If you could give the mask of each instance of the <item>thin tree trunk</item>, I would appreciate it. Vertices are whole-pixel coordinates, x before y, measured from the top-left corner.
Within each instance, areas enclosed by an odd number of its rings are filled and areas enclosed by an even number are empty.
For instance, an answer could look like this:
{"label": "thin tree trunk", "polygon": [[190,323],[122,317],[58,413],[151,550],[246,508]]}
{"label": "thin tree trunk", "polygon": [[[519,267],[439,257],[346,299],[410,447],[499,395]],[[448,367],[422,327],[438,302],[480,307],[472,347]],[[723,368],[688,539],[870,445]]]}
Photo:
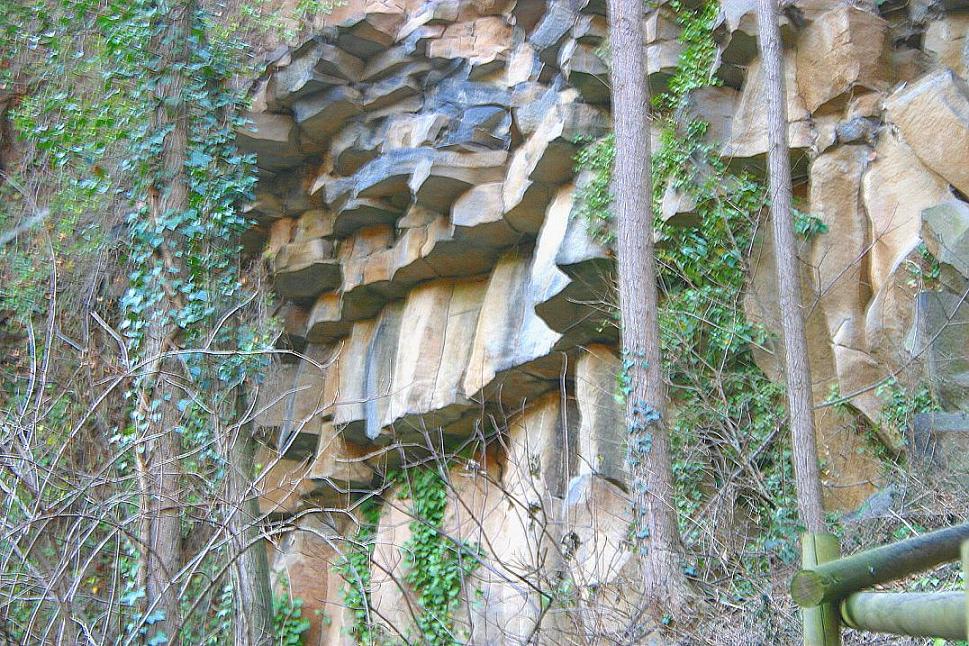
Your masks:
{"label": "thin tree trunk", "polygon": [[809,533],[825,532],[825,525],[814,426],[812,385],[800,294],[800,274],[792,222],[792,188],[788,140],[788,124],[781,44],[777,17],[776,0],[759,0],[759,39],[767,98],[768,164],[769,168],[770,204],[781,318],[784,336],[789,419],[798,503],[801,520]]}
{"label": "thin tree trunk", "polygon": [[[149,317],[144,348],[146,357],[157,357],[150,367],[140,403],[147,424],[145,462],[148,491],[144,534],[147,542],[145,560],[146,602],[150,613],[162,614],[161,619],[149,625],[149,638],[165,633],[169,644],[179,643],[177,635],[180,625],[178,590],[175,579],[180,566],[181,542],[181,519],[179,442],[176,430],[179,414],[175,405],[182,395],[169,378],[174,361],[161,359],[162,354],[175,348],[179,330],[171,319],[171,313],[179,308],[179,298],[162,280],[171,280],[184,271],[169,251],[176,241],[166,239],[160,244],[157,259],[167,275],[157,284],[159,300]],[[158,3],[160,30],[152,44],[160,66],[158,81],[154,91],[156,106],[152,121],[153,132],[166,132],[149,198],[150,217],[157,223],[172,213],[186,211],[189,207],[189,182],[185,169],[187,154],[187,106],[183,96],[185,89],[185,70],[178,65],[187,65],[195,4],[193,0],[181,0],[170,7],[164,2]]]}
{"label": "thin tree trunk", "polygon": [[[255,466],[256,441],[252,431],[252,423],[241,425],[229,449],[227,488],[230,519],[228,524],[232,539],[232,556],[239,555],[234,564],[236,605],[235,644],[250,646],[270,646],[273,642],[273,612],[268,559],[264,542],[258,539],[260,534],[258,501],[252,486],[252,477]],[[245,407],[240,405],[240,419],[246,414]],[[240,404],[242,400],[240,387]]]}
{"label": "thin tree trunk", "polygon": [[625,406],[637,541],[644,552],[646,603],[657,613],[686,611],[691,595],[681,565],[682,552],[674,500],[670,442],[665,422],[667,391],[661,358],[658,316],[658,295],[654,253],[651,201],[651,160],[649,130],[649,94],[647,84],[643,25],[644,7],[643,0],[609,0],[612,65],[612,96],[616,152],[612,191],[617,230],[618,279],[624,361],[630,388]]}

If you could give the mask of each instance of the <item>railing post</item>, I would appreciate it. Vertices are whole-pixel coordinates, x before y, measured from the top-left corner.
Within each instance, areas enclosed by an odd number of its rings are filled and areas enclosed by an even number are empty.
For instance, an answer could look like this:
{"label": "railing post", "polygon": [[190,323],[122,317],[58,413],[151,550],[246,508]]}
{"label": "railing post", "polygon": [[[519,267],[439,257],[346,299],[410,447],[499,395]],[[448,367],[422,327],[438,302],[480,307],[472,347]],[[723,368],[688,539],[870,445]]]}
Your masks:
{"label": "railing post", "polygon": [[964,582],[966,587],[966,633],[969,638],[969,539],[962,543],[962,561]]}
{"label": "railing post", "polygon": [[[819,606],[801,609],[804,646],[841,646],[840,612],[836,603],[826,603]],[[840,558],[840,545],[837,537],[827,533],[818,534],[806,533],[802,535],[802,569],[812,569],[821,564]]]}

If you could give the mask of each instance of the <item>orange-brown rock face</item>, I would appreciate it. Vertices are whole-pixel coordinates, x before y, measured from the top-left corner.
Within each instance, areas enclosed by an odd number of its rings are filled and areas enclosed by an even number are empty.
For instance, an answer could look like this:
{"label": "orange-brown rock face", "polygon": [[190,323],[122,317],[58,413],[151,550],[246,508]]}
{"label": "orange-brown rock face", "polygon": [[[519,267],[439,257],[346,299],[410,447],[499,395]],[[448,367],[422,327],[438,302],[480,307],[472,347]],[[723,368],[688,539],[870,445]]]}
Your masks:
{"label": "orange-brown rock face", "polygon": [[[475,644],[526,643],[538,623],[594,642],[604,636],[603,614],[548,618],[536,590],[565,575],[588,582],[581,603],[622,612],[638,561],[628,552],[622,408],[616,401],[617,331],[609,315],[614,263],[577,214],[576,142],[598,138],[611,130],[604,1],[351,0],[318,20],[312,39],[276,57],[255,89],[249,125],[238,133],[241,149],[256,154],[261,172],[245,247],[270,261],[286,327],[285,343],[301,353],[276,368],[261,389],[257,423],[266,438],[260,505],[268,515],[298,517],[298,529],[275,557],[313,622],[312,643],[345,643],[349,614],[340,609],[338,555],[358,519],[340,512],[381,481],[387,466],[428,453],[428,447],[459,448],[475,438],[486,450],[453,466],[445,532],[485,545],[485,561],[465,587],[465,601],[454,622]],[[804,243],[800,256],[816,400],[854,392],[850,407],[818,411],[818,431],[828,505],[840,510],[855,508],[876,488],[881,473],[865,425],[890,449],[902,450],[905,439],[879,424],[883,403],[872,385],[894,374],[908,383],[927,377],[950,410],[967,406],[966,331],[942,327],[963,315],[969,258],[969,91],[966,84],[969,16],[953,3],[923,1],[907,9],[884,3],[794,1],[783,19],[790,143],[802,209],[821,219],[829,231]],[[691,94],[690,113],[709,122],[708,140],[736,168],[762,172],[767,147],[754,1],[723,0],[717,28],[719,86]],[[410,625],[415,592],[398,584],[409,521],[401,504],[380,516],[371,601],[380,623]],[[654,91],[666,86],[683,48],[675,15],[662,6],[646,24],[649,80]],[[753,249],[745,308],[750,319],[779,334],[769,237]],[[699,226],[695,202],[671,184],[662,201],[662,218],[672,226]],[[920,273],[922,241],[941,262],[940,280],[928,281]],[[772,379],[781,380],[778,352],[757,348],[758,362]]]}

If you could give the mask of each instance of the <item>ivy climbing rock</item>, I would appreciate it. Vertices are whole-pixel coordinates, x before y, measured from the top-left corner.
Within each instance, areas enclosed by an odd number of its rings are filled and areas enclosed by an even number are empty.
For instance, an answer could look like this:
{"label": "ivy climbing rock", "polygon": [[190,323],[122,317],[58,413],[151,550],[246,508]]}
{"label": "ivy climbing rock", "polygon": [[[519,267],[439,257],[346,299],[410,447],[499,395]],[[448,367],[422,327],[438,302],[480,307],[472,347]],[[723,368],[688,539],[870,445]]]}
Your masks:
{"label": "ivy climbing rock", "polygon": [[[429,632],[434,640],[525,644],[534,630],[580,630],[591,638],[602,628],[590,606],[629,608],[621,594],[638,563],[616,529],[581,502],[606,497],[611,510],[631,495],[616,425],[625,390],[619,357],[610,187],[616,142],[612,135],[606,2],[350,1],[316,22],[314,37],[280,55],[253,86],[251,122],[239,131],[239,146],[255,154],[260,171],[246,248],[269,261],[285,310],[283,343],[305,355],[268,378],[295,399],[303,429],[287,444],[267,442],[261,457],[278,457],[261,492],[264,508],[282,516],[353,504],[371,491],[382,501],[370,566],[370,590],[353,598],[353,613],[330,613],[322,601],[307,599],[305,609],[329,613],[331,626],[312,616],[313,631],[367,641],[369,629]],[[885,398],[876,385],[893,374],[904,387],[956,379],[905,342],[918,328],[918,292],[954,292],[960,284],[947,268],[935,279],[937,241],[950,230],[928,215],[923,246],[923,210],[965,197],[960,182],[962,69],[954,65],[961,14],[940,9],[913,22],[892,3],[840,3],[793,2],[781,20],[798,243],[826,509],[852,511],[882,484],[881,450],[903,451],[899,428],[884,423]],[[677,505],[686,551],[681,567],[692,576],[714,576],[690,554],[716,544],[743,551],[746,539],[726,520],[699,527],[714,506],[752,519],[742,534],[774,559],[797,533],[784,429],[783,382],[777,361],[780,329],[765,207],[766,98],[753,2],[668,2],[651,11],[644,27],[655,113],[651,121],[660,305]],[[740,556],[749,580],[762,582],[769,565]],[[271,430],[287,415],[270,406],[256,424]],[[423,509],[413,483],[435,490],[435,509]],[[447,586],[426,575],[430,564],[446,563]],[[276,560],[291,571],[301,560],[284,551]],[[359,625],[367,593],[374,611]],[[585,579],[610,582],[600,594]],[[455,557],[473,551],[468,570]]]}

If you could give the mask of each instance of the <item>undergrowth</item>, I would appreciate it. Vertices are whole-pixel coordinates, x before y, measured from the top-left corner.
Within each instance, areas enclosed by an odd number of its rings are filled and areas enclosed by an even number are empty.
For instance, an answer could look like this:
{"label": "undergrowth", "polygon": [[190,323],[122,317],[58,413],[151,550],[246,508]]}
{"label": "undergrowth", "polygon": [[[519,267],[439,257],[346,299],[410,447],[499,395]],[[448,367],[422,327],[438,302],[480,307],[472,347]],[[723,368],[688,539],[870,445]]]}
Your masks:
{"label": "undergrowth", "polygon": [[[675,11],[684,47],[677,69],[666,91],[654,98],[654,118],[663,128],[652,161],[654,213],[660,213],[663,195],[669,186],[695,200],[697,226],[671,226],[656,218],[658,264],[662,294],[660,320],[664,361],[671,383],[674,472],[683,539],[696,562],[687,566],[687,572],[701,581],[725,578],[734,602],[754,598],[778,562],[791,563],[796,557],[797,517],[788,443],[783,428],[782,387],[771,381],[754,360],[752,350],[769,343],[767,331],[746,318],[742,301],[748,274],[748,257],[754,246],[766,197],[763,184],[747,173],[732,173],[716,153],[716,143],[708,140],[709,123],[689,116],[690,91],[720,82],[712,74],[716,49],[712,36],[719,5],[710,1],[693,10],[676,1],[668,4]],[[614,238],[609,188],[615,151],[612,135],[583,148],[577,159],[578,169],[592,172],[581,190],[579,212],[599,241],[610,245]],[[802,216],[797,230],[805,237],[822,234],[824,227],[816,218]],[[721,545],[733,535],[737,550],[725,550]]]}
{"label": "undergrowth", "polygon": [[[460,605],[466,580],[480,564],[481,548],[477,543],[461,543],[444,533],[444,522],[448,499],[448,484],[439,471],[429,467],[415,467],[391,472],[386,479],[387,485],[396,487],[396,499],[406,504],[411,520],[409,524],[410,536],[399,548],[403,556],[403,582],[415,593],[419,608],[413,619],[419,639],[405,629],[400,636],[409,641],[417,640],[432,646],[449,646],[466,642],[466,636],[454,624],[454,614]],[[346,607],[354,616],[348,630],[358,644],[396,644],[402,642],[376,623],[370,609],[370,595],[374,541],[382,507],[377,498],[370,498],[360,509],[360,525],[337,569],[344,580],[343,599]]]}

